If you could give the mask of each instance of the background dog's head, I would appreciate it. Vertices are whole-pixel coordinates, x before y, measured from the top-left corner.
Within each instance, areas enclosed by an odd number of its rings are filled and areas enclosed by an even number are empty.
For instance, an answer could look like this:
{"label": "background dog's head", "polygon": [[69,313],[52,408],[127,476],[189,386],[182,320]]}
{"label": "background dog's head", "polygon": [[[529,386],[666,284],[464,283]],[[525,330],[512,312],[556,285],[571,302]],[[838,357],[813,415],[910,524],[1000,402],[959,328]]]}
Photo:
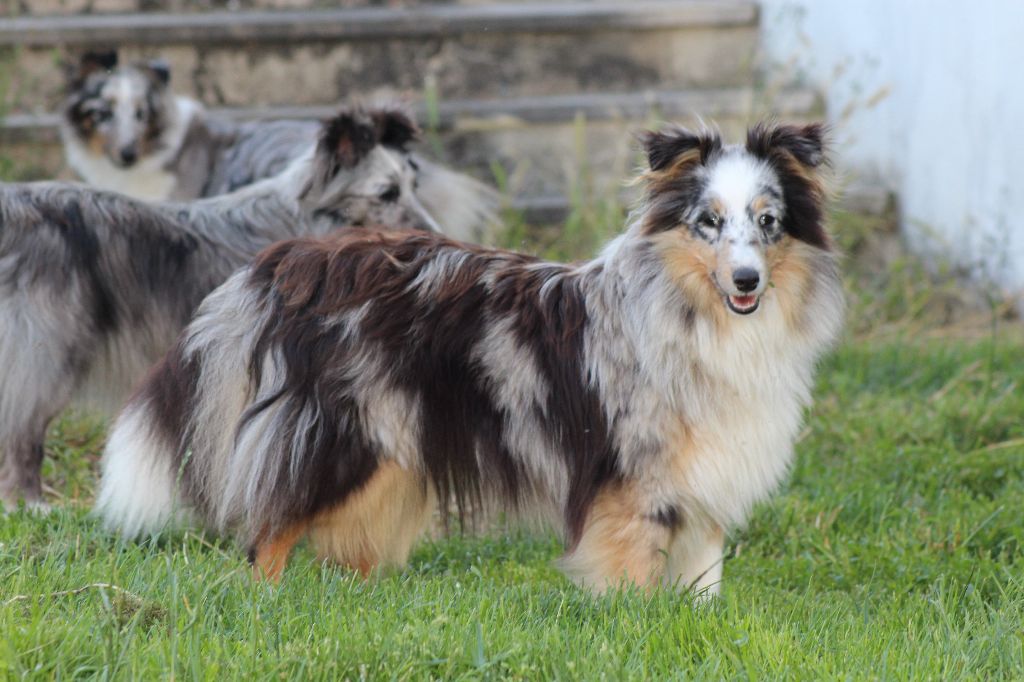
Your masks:
{"label": "background dog's head", "polygon": [[161,135],[168,123],[168,114],[171,97],[168,91],[170,76],[169,67],[162,61],[137,62],[127,66],[118,66],[117,51],[84,53],[77,65],[69,68],[67,74],[67,96],[64,113],[67,125],[93,154],[106,156],[116,167],[127,168],[159,149]]}
{"label": "background dog's head", "polygon": [[381,225],[388,228],[406,228],[439,231],[437,224],[416,196],[417,164],[407,152],[407,145],[418,137],[418,127],[405,112],[387,108],[367,109],[353,107],[342,109],[335,117],[324,122],[315,152],[312,175],[301,197],[304,206],[316,220],[326,221],[336,226],[362,226]]}
{"label": "background dog's head", "polygon": [[745,145],[723,146],[719,134],[707,131],[696,133],[678,127],[643,135],[650,170],[643,176],[647,191],[645,215],[639,229],[656,243],[669,269],[695,302],[706,306],[721,305],[733,313],[746,316],[755,312],[772,280],[773,271],[791,251],[794,242],[820,249],[831,248],[823,223],[825,193],[819,171],[826,158],[821,124],[801,126],[759,125],[749,130]]}

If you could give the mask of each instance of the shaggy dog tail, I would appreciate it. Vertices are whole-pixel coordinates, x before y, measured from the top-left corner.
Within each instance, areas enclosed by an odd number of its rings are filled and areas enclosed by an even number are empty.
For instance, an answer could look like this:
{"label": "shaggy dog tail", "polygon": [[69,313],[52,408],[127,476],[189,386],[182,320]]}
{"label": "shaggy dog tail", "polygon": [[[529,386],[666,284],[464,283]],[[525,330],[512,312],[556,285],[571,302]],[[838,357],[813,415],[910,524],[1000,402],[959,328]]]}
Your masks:
{"label": "shaggy dog tail", "polygon": [[278,389],[274,361],[268,362],[262,378],[268,388],[262,392],[247,379],[257,333],[267,324],[266,303],[245,285],[248,269],[241,270],[202,302],[194,319],[171,350],[140,385],[112,427],[102,461],[101,482],[95,509],[109,528],[131,538],[199,520],[212,530],[239,529],[245,539],[262,529],[247,523],[266,514],[279,480],[288,480],[288,459],[268,455],[279,451],[282,441],[277,404],[257,415],[239,432],[246,407]]}
{"label": "shaggy dog tail", "polygon": [[176,474],[173,455],[166,440],[160,437],[151,426],[154,417],[148,404],[130,403],[116,421],[109,435],[102,463],[102,478],[96,502],[96,511],[103,519],[108,529],[116,530],[129,539],[156,533],[168,526],[178,515]]}
{"label": "shaggy dog tail", "polygon": [[[170,525],[191,522],[197,493],[206,487],[206,477],[193,472],[192,460],[222,453],[232,442],[231,425],[237,421],[237,414],[224,413],[240,410],[240,399],[230,400],[227,393],[245,392],[233,376],[241,369],[241,359],[228,349],[237,349],[245,332],[230,331],[219,325],[203,334],[204,322],[224,298],[224,292],[239,289],[240,279],[237,275],[201,303],[194,320],[167,354],[150,372],[139,386],[111,427],[101,463],[101,480],[95,508],[107,527],[131,538],[158,532]],[[214,437],[199,441],[190,438],[198,420],[210,419]],[[227,316],[229,322],[237,322],[236,315],[246,317],[251,311],[240,307]],[[220,362],[206,365],[201,361],[213,352]],[[204,387],[217,399],[200,402]]]}

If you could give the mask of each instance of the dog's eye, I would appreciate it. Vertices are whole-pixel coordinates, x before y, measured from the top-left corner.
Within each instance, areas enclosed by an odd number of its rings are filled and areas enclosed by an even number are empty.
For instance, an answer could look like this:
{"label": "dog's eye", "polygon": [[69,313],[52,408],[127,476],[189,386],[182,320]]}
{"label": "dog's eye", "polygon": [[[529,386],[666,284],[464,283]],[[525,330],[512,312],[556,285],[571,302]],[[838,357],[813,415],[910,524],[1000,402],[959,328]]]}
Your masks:
{"label": "dog's eye", "polygon": [[769,214],[762,214],[758,220],[760,226],[765,228],[770,227],[774,225],[776,221],[775,217]]}
{"label": "dog's eye", "polygon": [[717,214],[709,212],[703,212],[698,219],[699,223],[704,226],[717,229],[721,223],[721,218]]}
{"label": "dog's eye", "polygon": [[109,109],[99,109],[94,112],[94,117],[98,122],[102,123],[111,120],[112,116],[112,111]]}
{"label": "dog's eye", "polygon": [[135,110],[135,117],[137,121],[143,121],[145,117],[145,113],[143,109],[140,108]]}
{"label": "dog's eye", "polygon": [[400,192],[400,188],[396,185],[392,185],[379,195],[379,199],[385,202],[394,202],[399,198]]}
{"label": "dog's eye", "polygon": [[413,171],[419,171],[420,169],[420,165],[411,157],[408,158],[408,163],[410,167]]}

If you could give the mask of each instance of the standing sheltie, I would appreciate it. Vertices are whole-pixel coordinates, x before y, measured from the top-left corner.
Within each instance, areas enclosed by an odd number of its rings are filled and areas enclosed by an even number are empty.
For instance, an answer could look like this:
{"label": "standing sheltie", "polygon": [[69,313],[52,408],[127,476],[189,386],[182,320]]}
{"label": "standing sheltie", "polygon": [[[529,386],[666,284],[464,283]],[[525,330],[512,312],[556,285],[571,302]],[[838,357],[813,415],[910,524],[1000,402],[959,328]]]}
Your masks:
{"label": "standing sheltie", "polygon": [[348,225],[385,225],[436,230],[436,224],[419,203],[414,189],[415,175],[403,148],[415,135],[415,125],[401,112],[383,109],[368,111],[348,108],[323,124],[319,145],[281,175],[227,195],[199,202],[154,204],[66,183],[0,184],[0,464],[0,502],[9,507],[21,499],[33,506],[41,505],[40,471],[46,425],[75,398],[84,398],[93,406],[115,409],[148,367],[165,353],[205,296],[264,248],[281,239],[326,232]]}
{"label": "standing sheltie", "polygon": [[320,555],[363,571],[403,563],[437,501],[454,500],[463,513],[498,503],[509,512],[545,513],[564,533],[567,550],[561,566],[581,584],[598,591],[625,581],[647,587],[665,583],[713,595],[721,578],[724,536],[779,484],[787,472],[817,360],[837,336],[844,308],[837,259],[823,224],[822,129],[815,125],[753,128],[744,146],[724,146],[716,134],[673,129],[644,137],[650,168],[644,175],[645,199],[627,230],[590,262],[568,265],[453,242],[441,236],[349,232],[323,240],[295,239],[271,247],[207,298],[179,342],[142,384],[113,426],[103,462],[98,509],[109,525],[130,536],[157,530],[176,517],[195,517],[213,529],[234,532],[248,548],[257,572],[277,578],[294,543],[308,534]]}
{"label": "standing sheltie", "polygon": [[[59,127],[68,164],[88,184],[150,201],[185,200],[221,195],[276,175],[315,145],[320,128],[317,120],[289,120],[237,122],[210,114],[198,101],[174,95],[170,88],[171,73],[167,64],[160,60],[142,61],[120,66],[117,51],[87,52],[68,73],[67,94]],[[441,221],[447,235],[477,241],[487,236],[496,222],[497,192],[478,181],[412,152],[408,158],[415,169],[418,193],[427,210]]]}

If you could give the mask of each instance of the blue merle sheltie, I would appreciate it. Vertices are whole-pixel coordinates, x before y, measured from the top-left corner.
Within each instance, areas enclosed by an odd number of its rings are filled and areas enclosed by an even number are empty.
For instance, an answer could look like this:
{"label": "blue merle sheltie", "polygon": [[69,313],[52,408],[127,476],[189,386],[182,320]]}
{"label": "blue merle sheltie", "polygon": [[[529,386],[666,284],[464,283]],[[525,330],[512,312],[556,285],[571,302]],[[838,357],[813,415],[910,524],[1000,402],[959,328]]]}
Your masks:
{"label": "blue merle sheltie", "polygon": [[[172,93],[170,66],[158,59],[121,64],[116,50],[86,52],[74,66],[68,68],[67,93],[59,126],[68,165],[88,184],[150,201],[176,200],[183,201],[225,194],[278,174],[315,144],[321,126],[314,120],[294,119],[239,122],[208,112],[200,102]],[[487,236],[496,222],[497,192],[478,181],[409,150],[406,155],[415,169],[418,194],[427,210],[445,227],[445,233],[460,239],[478,240]]]}
{"label": "blue merle sheltie", "polygon": [[400,110],[348,108],[323,124],[318,147],[276,177],[217,198],[188,203],[150,203],[67,183],[0,184],[0,380],[0,502],[9,507],[21,499],[34,507],[41,504],[40,470],[46,425],[76,397],[98,408],[116,410],[132,386],[171,345],[204,297],[264,248],[277,241],[302,235],[323,234],[342,226],[386,224],[397,227],[436,229],[436,224],[419,203],[414,187],[415,171],[408,163],[404,149],[417,133],[413,122]]}
{"label": "blue merle sheltie", "polygon": [[141,385],[114,425],[104,456],[98,509],[109,525],[132,537],[189,517],[239,537],[259,573],[277,579],[295,542],[308,535],[319,555],[367,573],[380,566],[401,565],[437,504],[473,513],[494,504],[514,513],[542,514],[563,531],[567,550],[560,564],[578,583],[599,591],[624,581],[646,587],[665,584],[714,595],[721,580],[724,536],[784,479],[809,396],[816,362],[841,329],[843,299],[836,254],[824,226],[823,129],[811,126],[755,126],[743,145],[725,146],[717,134],[673,128],[646,134],[645,196],[625,232],[589,262],[565,264],[455,242],[436,234],[344,233],[324,240],[298,239],[272,246],[208,297],[177,344]]}

